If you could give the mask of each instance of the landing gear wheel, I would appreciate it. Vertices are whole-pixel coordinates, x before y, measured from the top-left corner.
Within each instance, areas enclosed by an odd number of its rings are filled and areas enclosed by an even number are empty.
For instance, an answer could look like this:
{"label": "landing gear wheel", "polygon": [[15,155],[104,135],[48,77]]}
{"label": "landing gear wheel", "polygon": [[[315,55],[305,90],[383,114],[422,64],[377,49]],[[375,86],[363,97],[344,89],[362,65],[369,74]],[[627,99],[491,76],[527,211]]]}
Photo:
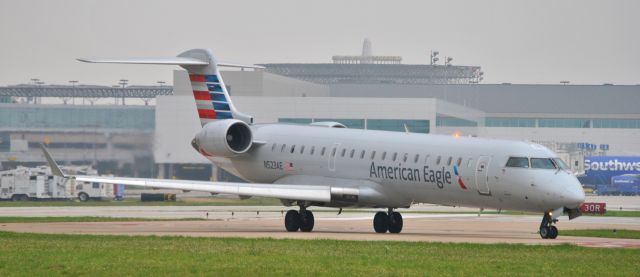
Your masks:
{"label": "landing gear wheel", "polygon": [[300,231],[305,232],[310,232],[313,230],[314,224],[314,217],[312,212],[307,210],[304,210],[300,212],[299,224],[300,222]]}
{"label": "landing gear wheel", "polygon": [[539,231],[541,238],[545,239],[549,238],[549,236],[551,232],[550,228],[546,226],[542,227],[540,227]]}
{"label": "landing gear wheel", "polygon": [[397,212],[393,212],[389,215],[389,219],[388,228],[390,233],[400,233],[402,229],[403,225],[403,220],[401,214]]}
{"label": "landing gear wheel", "polygon": [[82,192],[78,194],[78,197],[79,201],[84,202],[85,202],[89,200],[89,195],[87,193],[83,192]]}
{"label": "landing gear wheel", "polygon": [[288,232],[297,232],[300,227],[300,216],[297,210],[288,210],[285,216],[285,227]]}
{"label": "landing gear wheel", "polygon": [[389,222],[388,224],[389,219],[387,214],[383,212],[377,212],[374,217],[373,224],[374,229],[376,233],[386,233],[389,228]]}
{"label": "landing gear wheel", "polygon": [[557,227],[553,226],[553,225],[557,220],[552,219],[550,213],[545,213],[539,229],[539,233],[542,239],[553,239],[557,238],[558,234],[558,230]]}
{"label": "landing gear wheel", "polygon": [[550,234],[549,232],[549,237],[550,239],[554,239],[557,238],[558,234],[558,230],[556,226],[550,226],[549,228]]}

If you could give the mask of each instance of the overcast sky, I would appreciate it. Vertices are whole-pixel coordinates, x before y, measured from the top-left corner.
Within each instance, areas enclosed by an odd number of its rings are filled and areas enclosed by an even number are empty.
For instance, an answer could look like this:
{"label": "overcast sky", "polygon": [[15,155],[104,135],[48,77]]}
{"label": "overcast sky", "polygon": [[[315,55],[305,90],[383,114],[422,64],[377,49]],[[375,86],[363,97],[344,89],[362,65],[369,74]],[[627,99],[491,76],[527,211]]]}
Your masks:
{"label": "overcast sky", "polygon": [[243,63],[306,62],[314,63],[331,62],[331,55],[360,54],[364,37],[372,41],[374,55],[401,55],[404,63],[427,63],[430,48],[439,50],[442,56],[452,56],[454,65],[480,65],[485,73],[484,83],[557,83],[561,80],[568,80],[575,84],[640,84],[640,1],[587,0],[517,1],[512,0],[478,1],[358,1],[336,0],[311,1],[297,0],[275,1],[215,1],[55,0],[0,0],[0,85],[24,83],[33,78],[39,78],[48,83],[65,83],[69,80],[77,80],[86,84],[114,84],[123,77],[135,84],[153,84],[159,80],[171,82],[171,66],[133,66],[84,64],[74,60],[80,57],[172,56],[191,48],[211,48],[219,59]]}

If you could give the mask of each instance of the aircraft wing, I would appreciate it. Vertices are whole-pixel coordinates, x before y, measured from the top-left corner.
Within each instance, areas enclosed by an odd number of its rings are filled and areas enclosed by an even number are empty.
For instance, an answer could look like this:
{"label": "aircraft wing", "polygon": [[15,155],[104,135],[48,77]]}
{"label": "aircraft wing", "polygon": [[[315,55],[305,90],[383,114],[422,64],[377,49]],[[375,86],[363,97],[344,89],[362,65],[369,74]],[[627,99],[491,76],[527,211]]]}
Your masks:
{"label": "aircraft wing", "polygon": [[254,196],[269,197],[281,199],[322,202],[327,202],[331,201],[331,186],[323,186],[286,184],[246,183],[224,182],[194,181],[186,180],[172,180],[137,178],[112,177],[94,176],[79,176],[64,176],[78,181],[119,184],[151,188],[169,189],[193,191],[200,191],[214,193],[231,194],[245,196]]}
{"label": "aircraft wing", "polygon": [[54,175],[85,182],[93,182],[119,184],[151,188],[169,189],[195,191],[230,194],[245,196],[257,196],[291,200],[323,202],[331,202],[331,186],[321,185],[273,184],[222,182],[197,181],[185,180],[170,180],[139,178],[111,177],[78,175],[76,176],[64,174],[46,148],[41,145],[45,157]]}

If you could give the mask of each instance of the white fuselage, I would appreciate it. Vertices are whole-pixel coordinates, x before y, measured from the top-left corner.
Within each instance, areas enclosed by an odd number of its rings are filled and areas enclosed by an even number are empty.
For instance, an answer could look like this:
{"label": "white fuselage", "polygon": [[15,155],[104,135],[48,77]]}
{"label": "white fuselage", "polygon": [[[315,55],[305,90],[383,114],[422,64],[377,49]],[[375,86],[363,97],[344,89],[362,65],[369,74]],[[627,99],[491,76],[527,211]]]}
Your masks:
{"label": "white fuselage", "polygon": [[[362,201],[352,206],[391,207],[407,207],[414,203],[429,203],[454,206],[462,206],[544,212],[555,210],[559,208],[577,208],[584,200],[584,194],[578,180],[567,171],[555,169],[517,168],[504,166],[510,157],[556,158],[555,153],[537,144],[515,141],[433,135],[284,124],[266,124],[251,126],[254,141],[259,141],[247,152],[231,158],[208,157],[216,164],[249,181],[262,183],[319,184],[338,185],[360,189]],[[343,202],[334,206],[344,206]]]}

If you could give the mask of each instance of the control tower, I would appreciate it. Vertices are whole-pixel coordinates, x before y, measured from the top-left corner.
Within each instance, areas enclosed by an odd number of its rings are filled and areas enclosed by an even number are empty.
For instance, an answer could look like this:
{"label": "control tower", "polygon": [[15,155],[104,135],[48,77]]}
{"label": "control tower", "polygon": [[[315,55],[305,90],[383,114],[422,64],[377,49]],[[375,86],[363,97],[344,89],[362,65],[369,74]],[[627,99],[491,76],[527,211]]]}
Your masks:
{"label": "control tower", "polygon": [[332,59],[334,64],[401,64],[402,57],[398,56],[374,56],[373,54],[371,41],[366,37],[363,43],[362,55],[358,56],[348,55],[333,56]]}

